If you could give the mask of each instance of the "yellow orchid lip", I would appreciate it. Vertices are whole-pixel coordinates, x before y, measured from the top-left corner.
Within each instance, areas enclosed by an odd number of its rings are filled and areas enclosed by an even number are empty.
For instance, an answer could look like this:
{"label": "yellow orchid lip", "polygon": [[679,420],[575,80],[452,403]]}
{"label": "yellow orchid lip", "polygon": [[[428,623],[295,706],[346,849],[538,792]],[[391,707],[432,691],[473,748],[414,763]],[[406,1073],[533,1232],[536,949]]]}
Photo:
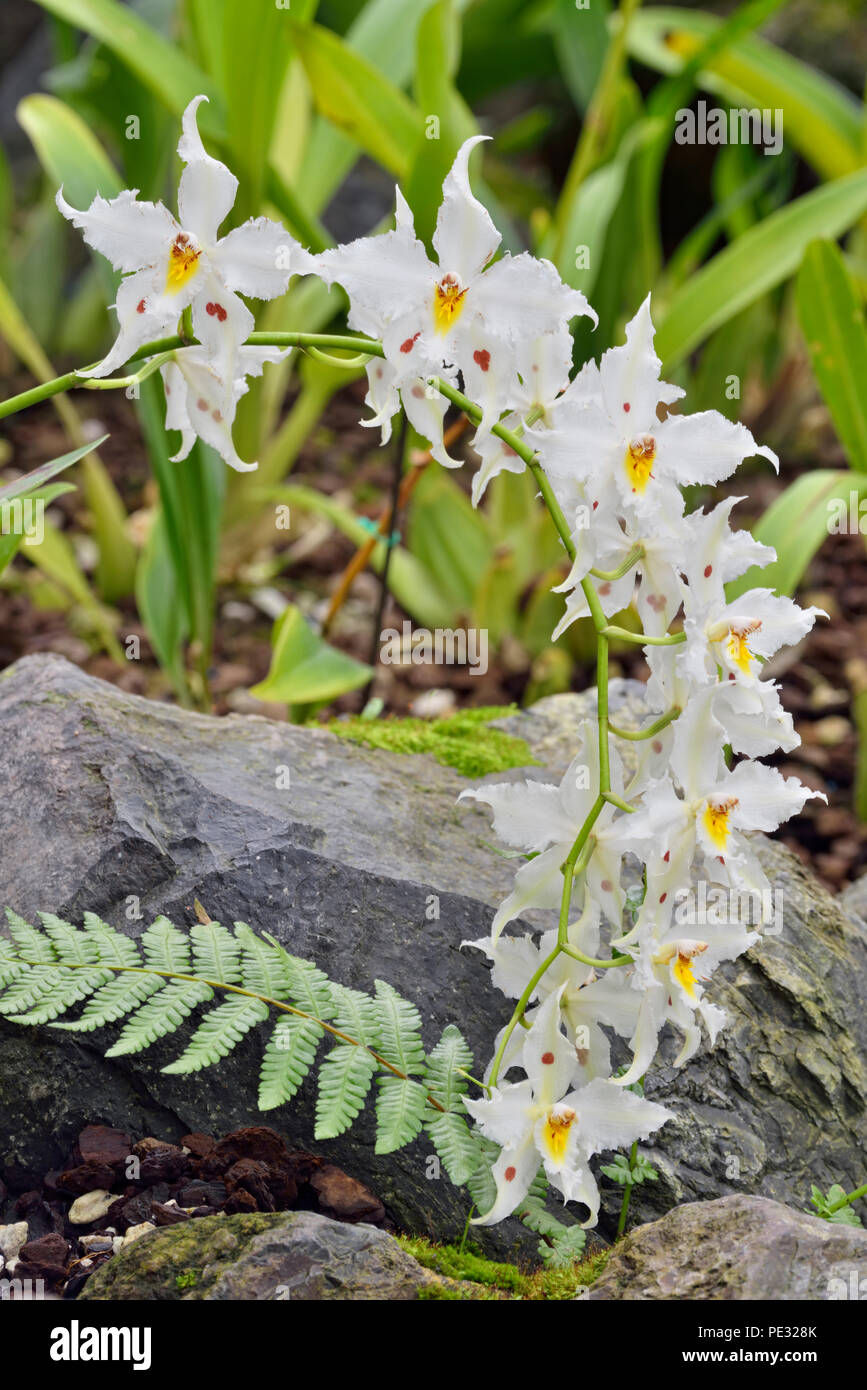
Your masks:
{"label": "yellow orchid lip", "polygon": [[166,285],[166,293],[177,293],[196,274],[201,251],[195,247],[186,233],[179,232],[170,248]]}
{"label": "yellow orchid lip", "polygon": [[724,851],[727,847],[731,832],[729,821],[731,812],[738,803],[738,798],[730,798],[720,801],[708,802],[703,817],[703,823],[708,836],[714,845],[720,852]]}
{"label": "yellow orchid lip", "polygon": [[748,619],[744,621],[721,626],[718,632],[711,639],[723,643],[727,655],[731,663],[745,675],[752,675],[756,660],[755,655],[750,648],[748,639],[754,633],[760,630],[762,626],[761,619]]}
{"label": "yellow orchid lip", "polygon": [[457,277],[447,273],[435,288],[433,309],[436,330],[437,334],[445,334],[454,324],[462,312],[467,289],[461,287]]}
{"label": "yellow orchid lip", "polygon": [[696,976],[693,967],[693,959],[708,949],[708,943],[696,940],[681,940],[671,943],[658,952],[654,959],[657,964],[672,964],[672,970],[676,979],[691,999],[695,998]]}
{"label": "yellow orchid lip", "polygon": [[644,493],[649,480],[653,477],[652,470],[656,455],[656,439],[649,434],[634,439],[629,443],[624,460],[627,475],[633,492]]}
{"label": "yellow orchid lip", "polygon": [[571,1129],[577,1118],[575,1110],[563,1104],[558,1104],[549,1111],[542,1131],[542,1136],[545,1147],[551,1159],[557,1163],[561,1162],[565,1154]]}

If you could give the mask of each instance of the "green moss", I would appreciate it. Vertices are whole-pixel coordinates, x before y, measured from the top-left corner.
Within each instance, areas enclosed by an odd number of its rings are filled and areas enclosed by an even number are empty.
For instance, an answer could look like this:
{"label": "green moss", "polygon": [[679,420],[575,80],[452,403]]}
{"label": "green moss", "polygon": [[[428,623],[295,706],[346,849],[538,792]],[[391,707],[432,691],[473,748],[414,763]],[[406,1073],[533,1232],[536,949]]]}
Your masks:
{"label": "green moss", "polygon": [[[473,1249],[462,1250],[452,1245],[436,1245],[421,1237],[397,1236],[400,1245],[424,1267],[453,1280],[468,1281],[489,1291],[487,1297],[508,1296],[528,1301],[549,1300],[573,1300],[581,1289],[589,1287],[601,1274],[609,1257],[609,1251],[598,1252],[566,1268],[540,1268],[527,1274],[514,1265],[486,1260]],[[451,1286],[432,1286],[418,1297],[428,1299],[445,1299],[486,1297],[482,1294],[456,1292]]]}
{"label": "green moss", "polygon": [[374,720],[355,719],[330,721],[326,727],[336,735],[372,748],[380,748],[403,754],[431,754],[442,765],[455,768],[461,775],[474,778],[516,767],[528,766],[536,763],[525,740],[490,727],[490,721],[516,713],[515,705],[464,710],[445,718],[429,720],[415,718]]}
{"label": "green moss", "polygon": [[198,1281],[198,1271],[191,1269],[185,1269],[176,1276],[175,1282],[176,1286],[179,1291],[194,1287]]}

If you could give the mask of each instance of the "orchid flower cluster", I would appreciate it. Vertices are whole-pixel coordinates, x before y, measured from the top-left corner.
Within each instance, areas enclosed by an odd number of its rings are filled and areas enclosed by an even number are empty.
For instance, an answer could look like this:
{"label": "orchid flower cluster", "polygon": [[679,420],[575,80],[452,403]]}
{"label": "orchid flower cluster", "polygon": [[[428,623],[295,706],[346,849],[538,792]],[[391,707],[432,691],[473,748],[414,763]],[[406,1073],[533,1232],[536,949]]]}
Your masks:
{"label": "orchid flower cluster", "polygon": [[[399,190],[394,230],[311,256],[272,220],[254,219],[219,239],[218,228],[233,204],[237,180],[204,150],[196,125],[197,97],[184,113],[178,217],[129,193],[77,213],[58,195],[59,208],[125,276],[117,293],[118,340],[91,376],[106,375],[176,325],[189,307],[198,344],[174,350],[160,363],[167,396],[166,427],[181,431],[183,459],[197,434],[239,469],[230,427],[247,378],[284,354],[275,347],[245,345],[254,321],[238,293],[269,300],[285,291],[292,274],[315,274],[344,288],[367,361],[369,425],[380,427],[385,443],[400,407],[443,465],[457,467],[442,438],[449,403],[464,409],[476,427],[475,504],[496,475],[530,468],[558,529],[570,564],[556,637],[579,618],[590,618],[597,633],[597,712],[579,730],[575,756],[558,786],[534,780],[478,787],[461,795],[490,807],[498,837],[526,856],[485,940],[470,942],[491,960],[493,984],[517,1003],[468,1111],[481,1135],[500,1149],[491,1169],[497,1197],[477,1219],[491,1225],[519,1209],[542,1165],[550,1184],[597,1219],[601,1199],[590,1161],[600,1152],[636,1144],[664,1126],[670,1111],[638,1092],[668,1023],[683,1037],[675,1065],[684,1066],[706,1037],[712,1046],[726,1019],[707,994],[714,971],[756,943],[760,930],[738,920],[684,935],[675,904],[696,879],[740,893],[770,890],[749,834],[773,830],[817,794],[756,759],[797,745],[793,724],[763,666],[781,646],[801,640],[820,613],[758,587],[729,602],[725,586],[775,554],[729,523],[736,497],[686,515],[682,487],[727,480],[747,456],[778,460],[743,427],[710,410],[688,416],[675,408],[684,392],[661,379],[649,297],[626,328],[625,341],[573,374],[571,320],[595,315],[582,294],[564,284],[553,265],[528,253],[496,259],[501,237],[469,184],[468,160],[481,135],[464,143],[446,180],[430,259]],[[650,673],[643,728],[619,729],[608,716],[608,645],[613,636],[643,645]],[[558,922],[540,935],[502,931],[529,910],[555,910]],[[644,630],[639,635],[610,621],[634,603]],[[632,1061],[614,1074],[611,1035],[624,1039]],[[624,760],[612,739],[626,741],[632,756]]]}

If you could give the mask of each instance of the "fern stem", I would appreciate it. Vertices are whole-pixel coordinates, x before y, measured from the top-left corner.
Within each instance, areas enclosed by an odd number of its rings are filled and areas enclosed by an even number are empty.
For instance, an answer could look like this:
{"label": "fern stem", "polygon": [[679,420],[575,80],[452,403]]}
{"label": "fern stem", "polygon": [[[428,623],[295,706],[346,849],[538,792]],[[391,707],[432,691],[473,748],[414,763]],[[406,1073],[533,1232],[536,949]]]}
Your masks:
{"label": "fern stem", "polygon": [[[195,975],[175,973],[154,968],[113,965],[100,962],[98,969],[105,969],[124,974],[129,973],[161,977],[166,980],[205,984],[212,988],[258,1000],[268,1006],[314,1023],[326,1032],[346,1043],[365,1051],[381,1066],[399,1078],[408,1081],[414,1079],[366,1044],[310,1013],[286,1003],[241,987]],[[94,970],[94,964],[72,964],[59,961],[39,963],[50,968]],[[438,1111],[446,1113],[445,1107],[427,1092],[427,1100]]]}

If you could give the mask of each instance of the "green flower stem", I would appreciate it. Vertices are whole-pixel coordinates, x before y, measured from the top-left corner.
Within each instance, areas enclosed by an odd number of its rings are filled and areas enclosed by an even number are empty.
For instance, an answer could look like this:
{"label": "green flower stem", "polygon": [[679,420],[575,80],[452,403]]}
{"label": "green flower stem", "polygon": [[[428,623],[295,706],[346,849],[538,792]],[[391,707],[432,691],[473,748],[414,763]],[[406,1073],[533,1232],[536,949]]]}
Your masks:
{"label": "green flower stem", "polygon": [[686,634],[682,632],[660,636],[651,636],[641,633],[636,633],[614,625],[607,625],[603,630],[602,634],[608,638],[621,640],[640,645],[674,645],[683,643],[686,639]]}
{"label": "green flower stem", "polygon": [[82,378],[78,383],[80,387],[90,390],[100,390],[123,389],[141,383],[158,370],[167,362],[173,359],[173,352],[167,351],[151,358],[139,372],[125,377],[93,378]]}
{"label": "green flower stem", "polygon": [[516,1026],[521,1019],[540,981],[561,952],[562,948],[558,943],[547,957],[542,962],[528,983],[517,1004],[510,1020],[505,1029],[492,1065],[488,1084],[492,1089],[496,1087],[500,1068],[508,1042]]}
{"label": "green flower stem", "polygon": [[606,960],[589,956],[569,944],[564,944],[561,949],[564,954],[594,969],[605,969],[624,966],[633,963],[633,957],[629,955],[620,955]]}
{"label": "green flower stem", "polygon": [[627,731],[609,723],[609,730],[616,736],[623,739],[633,741],[641,741],[652,737],[678,718],[682,712],[680,706],[673,706],[667,713],[659,718],[646,728],[639,731]]}
{"label": "green flower stem", "polygon": [[605,571],[594,568],[590,568],[590,574],[597,579],[608,582],[617,580],[624,576],[644,556],[644,546],[636,545],[629,553],[620,566],[610,571]]}
{"label": "green flower stem", "polygon": [[[355,336],[312,334],[296,332],[252,333],[247,340],[247,345],[310,348],[351,352],[357,355],[384,357],[384,350],[381,343]],[[61,393],[89,385],[88,374],[98,364],[94,363],[91,367],[70,372],[12,397],[0,403],[0,418],[4,418]],[[130,364],[149,357],[174,352],[191,344],[178,334],[148,343],[129,359]],[[129,384],[130,378],[106,378],[100,389],[115,389]],[[339,365],[353,366],[351,361]]]}

